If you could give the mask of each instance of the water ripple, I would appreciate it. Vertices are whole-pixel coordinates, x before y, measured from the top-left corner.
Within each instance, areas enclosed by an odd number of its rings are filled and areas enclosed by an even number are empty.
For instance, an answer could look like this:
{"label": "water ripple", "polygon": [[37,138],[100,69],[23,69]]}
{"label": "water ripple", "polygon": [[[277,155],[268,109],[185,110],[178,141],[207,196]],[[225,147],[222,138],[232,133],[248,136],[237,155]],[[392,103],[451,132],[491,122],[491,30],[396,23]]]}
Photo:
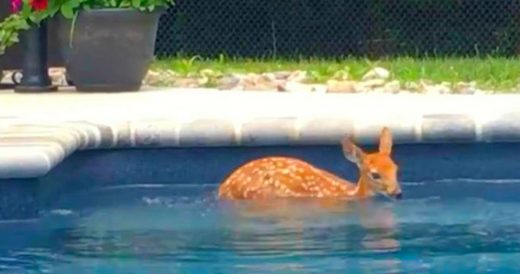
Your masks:
{"label": "water ripple", "polygon": [[[265,204],[250,202],[220,202],[214,198],[214,188],[186,186],[181,188],[158,187],[110,188],[82,194],[56,203],[55,207],[43,212],[40,219],[24,223],[0,223],[0,273],[168,273],[175,271],[186,273],[259,273],[269,272],[298,273],[304,272],[395,273],[418,273],[431,272],[454,273],[497,271],[516,274],[520,269],[520,213],[517,202],[497,202],[480,197],[469,197],[447,200],[438,195],[430,195],[393,202],[386,200],[362,203],[342,202],[327,206],[307,201],[275,201]],[[418,188],[428,185],[417,183]]]}

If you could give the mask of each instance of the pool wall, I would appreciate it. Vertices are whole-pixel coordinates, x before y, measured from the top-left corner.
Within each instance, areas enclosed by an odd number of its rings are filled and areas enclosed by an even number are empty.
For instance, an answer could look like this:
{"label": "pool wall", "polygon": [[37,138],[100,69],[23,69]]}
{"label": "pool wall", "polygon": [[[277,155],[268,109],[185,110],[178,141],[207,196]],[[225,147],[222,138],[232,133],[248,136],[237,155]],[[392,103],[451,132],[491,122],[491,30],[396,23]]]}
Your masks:
{"label": "pool wall", "polygon": [[[358,177],[355,166],[344,159],[339,146],[311,146],[305,147],[271,146],[263,147],[174,148],[99,150],[77,152],[44,176],[30,179],[0,179],[0,219],[22,219],[36,217],[42,209],[55,206],[57,201],[68,195],[102,188],[137,185],[203,184],[212,186],[212,192],[221,180],[234,168],[248,160],[267,155],[282,155],[298,157],[353,181]],[[400,145],[395,147],[395,158],[400,167],[399,176],[406,198],[418,198],[427,196],[448,197],[471,196],[504,201],[520,200],[520,163],[518,153],[520,144],[514,144],[468,144]],[[415,182],[428,183],[427,190],[414,188]],[[471,180],[495,180],[493,184],[475,183]],[[465,179],[465,183],[451,183],[449,179]],[[501,181],[498,192],[496,179]],[[367,150],[375,149],[369,146]]]}
{"label": "pool wall", "polygon": [[[515,199],[519,184],[507,182],[520,178],[520,109],[520,95],[453,95],[431,96],[411,94],[305,94],[219,91],[203,90],[151,90],[137,93],[95,94],[63,93],[44,95],[0,93],[0,220],[35,217],[40,210],[66,194],[107,186],[136,184],[216,184],[241,163],[261,156],[274,155],[296,156],[351,180],[356,180],[356,169],[344,159],[339,146],[340,138],[346,134],[353,136],[360,145],[373,147],[383,126],[391,127],[394,136],[396,161],[401,165],[400,177],[403,182],[432,181],[431,193],[446,194],[443,181],[450,178],[504,180],[500,193],[491,192],[484,186],[470,187],[466,184],[450,187],[450,193],[464,192],[499,197],[503,199]],[[414,191],[407,195],[427,195]]]}

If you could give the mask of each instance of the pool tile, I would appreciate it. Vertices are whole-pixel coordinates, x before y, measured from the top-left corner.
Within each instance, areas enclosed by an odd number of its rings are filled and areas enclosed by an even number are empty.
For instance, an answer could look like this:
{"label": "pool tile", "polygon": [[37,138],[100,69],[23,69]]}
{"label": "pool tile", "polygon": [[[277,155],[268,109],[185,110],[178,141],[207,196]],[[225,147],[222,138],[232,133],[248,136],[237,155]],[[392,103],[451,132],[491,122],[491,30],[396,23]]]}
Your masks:
{"label": "pool tile", "polygon": [[256,118],[242,124],[241,129],[241,145],[251,146],[264,145],[288,145],[292,144],[296,141],[297,133],[295,125],[296,125],[296,119],[291,117],[281,117],[279,118]]}
{"label": "pool tile", "polygon": [[179,145],[184,146],[208,146],[231,145],[235,144],[235,131],[234,126],[230,121],[215,119],[200,119],[192,122],[183,124],[180,126],[179,139]]}
{"label": "pool tile", "polygon": [[422,142],[472,142],[476,141],[476,128],[474,119],[470,116],[462,114],[433,114],[431,115],[423,115],[422,132]]}
{"label": "pool tile", "polygon": [[26,146],[20,147],[14,146],[4,147],[0,146],[0,178],[20,178],[39,177],[45,175],[53,167],[48,154],[43,146]]}
{"label": "pool tile", "polygon": [[299,134],[298,143],[303,144],[340,144],[341,139],[347,134],[353,134],[353,126],[352,121],[348,119],[329,117],[323,117],[310,120],[304,123],[299,130]]}
{"label": "pool tile", "polygon": [[78,149],[94,148],[98,147],[98,143],[100,142],[100,135],[98,127],[86,122],[82,121],[72,121],[68,122],[64,122],[62,126],[66,128],[74,129],[78,133],[79,139]]}
{"label": "pool tile", "polygon": [[394,122],[381,123],[373,124],[365,124],[364,126],[362,122],[357,123],[358,127],[357,125],[355,132],[355,138],[356,142],[360,144],[373,145],[378,145],[380,136],[383,126],[390,128],[393,138],[394,144],[415,142],[416,138],[416,135],[413,123],[399,123],[396,121]]}
{"label": "pool tile", "polygon": [[127,121],[125,121],[117,124],[112,127],[114,134],[115,139],[115,143],[114,147],[119,148],[126,148],[131,147],[133,146],[132,141],[131,123]]}
{"label": "pool tile", "polygon": [[59,144],[64,150],[67,156],[68,155],[73,152],[77,149],[79,143],[77,135],[70,132],[65,131],[61,130],[47,131],[28,131],[10,130],[5,132],[0,135],[0,141],[3,141],[3,143],[10,142],[54,142]]}
{"label": "pool tile", "polygon": [[40,148],[48,157],[50,162],[53,166],[59,163],[67,156],[71,153],[67,151],[63,144],[59,142],[54,139],[41,138],[35,137],[31,138],[27,137],[18,138],[18,137],[13,139],[7,138],[0,138],[0,147],[5,148]]}
{"label": "pool tile", "polygon": [[144,121],[132,122],[130,126],[133,134],[133,142],[132,146],[137,147],[148,147],[171,146],[176,146],[179,144],[179,140],[177,131],[178,123],[172,120],[148,120]]}
{"label": "pool tile", "polygon": [[512,113],[507,113],[500,116],[496,119],[484,124],[482,127],[482,140],[487,142],[504,141],[520,141],[520,112],[510,112]]}
{"label": "pool tile", "polygon": [[99,122],[85,122],[87,125],[94,126],[99,135],[98,134],[99,137],[96,148],[110,148],[115,146],[116,142],[115,135],[114,131],[110,125],[98,123]]}

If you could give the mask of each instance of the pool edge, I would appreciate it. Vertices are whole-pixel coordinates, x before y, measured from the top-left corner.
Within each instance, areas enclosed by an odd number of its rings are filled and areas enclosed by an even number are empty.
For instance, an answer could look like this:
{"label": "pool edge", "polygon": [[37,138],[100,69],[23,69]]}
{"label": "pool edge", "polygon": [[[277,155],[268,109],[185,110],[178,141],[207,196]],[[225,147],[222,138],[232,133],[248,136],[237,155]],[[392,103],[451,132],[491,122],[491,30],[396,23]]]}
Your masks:
{"label": "pool edge", "polygon": [[[387,126],[392,129],[395,144],[520,142],[520,95],[499,96],[495,95],[462,96],[380,95],[302,95],[253,93],[236,95],[232,93],[221,92],[204,94],[195,92],[166,93],[154,91],[136,95],[125,94],[118,98],[131,98],[127,100],[114,101],[114,95],[107,94],[85,95],[63,95],[67,97],[89,99],[77,105],[77,112],[62,114],[73,106],[51,111],[45,115],[37,109],[20,114],[0,110],[0,122],[7,121],[0,128],[0,179],[23,178],[35,178],[43,176],[77,150],[89,150],[123,148],[219,147],[335,145],[346,134],[352,135],[359,144],[366,145],[375,144],[381,128]],[[11,101],[19,103],[21,110],[29,105],[26,97],[14,96]],[[126,109],[133,109],[140,104],[155,107],[133,112],[119,113]],[[215,107],[209,102],[194,103],[204,99],[222,103]],[[55,100],[46,104],[55,105]],[[168,100],[175,100],[168,106]]]}

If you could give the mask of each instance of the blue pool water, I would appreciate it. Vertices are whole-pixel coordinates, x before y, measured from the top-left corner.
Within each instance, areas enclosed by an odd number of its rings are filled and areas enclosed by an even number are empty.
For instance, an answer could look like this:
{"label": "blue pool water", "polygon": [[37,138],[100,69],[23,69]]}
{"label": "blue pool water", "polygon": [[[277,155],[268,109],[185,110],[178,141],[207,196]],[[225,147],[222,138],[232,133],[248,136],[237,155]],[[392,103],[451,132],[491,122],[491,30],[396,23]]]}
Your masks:
{"label": "blue pool water", "polygon": [[[520,267],[520,198],[500,201],[484,197],[454,197],[442,194],[408,198],[396,203],[381,198],[369,203],[353,203],[321,204],[310,201],[277,201],[267,204],[257,204],[249,202],[223,202],[215,199],[215,185],[200,185],[131,185],[91,189],[55,200],[38,218],[21,221],[5,221],[0,223],[0,273],[143,273],[402,273],[518,273]],[[455,187],[486,187],[490,192],[500,191],[503,186],[519,184],[516,180],[443,180],[434,182],[403,182],[406,193],[420,193],[433,184],[448,193]]]}
{"label": "blue pool water", "polygon": [[404,200],[397,202],[379,199],[366,203],[346,203],[327,204],[310,201],[275,201],[261,204],[248,202],[231,203],[215,200],[216,185],[231,170],[248,159],[275,154],[299,157],[348,179],[356,179],[355,167],[345,161],[338,146],[320,147],[268,147],[264,148],[160,149],[85,152],[74,154],[46,176],[36,179],[0,180],[0,273],[53,273],[64,274],[98,273],[102,274],[223,273],[520,273],[520,144],[458,145],[435,145],[396,146],[394,157],[401,168],[399,176],[403,182]]}

